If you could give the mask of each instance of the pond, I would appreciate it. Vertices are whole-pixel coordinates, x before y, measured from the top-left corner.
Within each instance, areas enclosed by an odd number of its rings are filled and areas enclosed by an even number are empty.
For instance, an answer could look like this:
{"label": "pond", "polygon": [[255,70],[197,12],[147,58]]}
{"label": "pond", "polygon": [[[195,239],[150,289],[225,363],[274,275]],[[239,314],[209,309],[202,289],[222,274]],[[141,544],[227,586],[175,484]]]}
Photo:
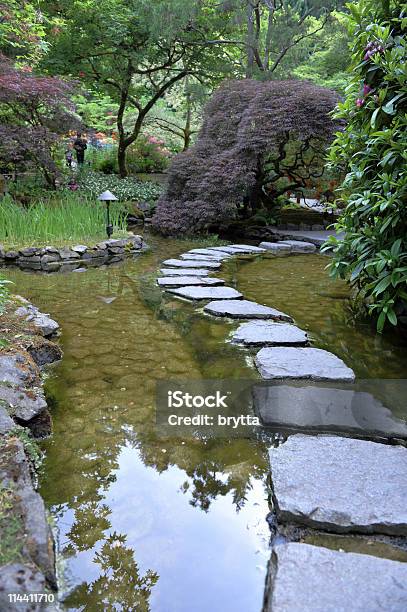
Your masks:
{"label": "pond", "polygon": [[[180,439],[159,437],[155,425],[155,383],[160,380],[184,379],[257,378],[249,352],[224,342],[236,324],[207,317],[192,305],[165,295],[154,283],[160,261],[189,249],[193,243],[148,237],[152,249],[132,261],[79,273],[44,275],[9,270],[7,276],[16,283],[16,290],[61,323],[64,360],[49,372],[46,385],[53,416],[53,436],[43,444],[46,454],[41,481],[41,492],[54,519],[60,555],[61,590],[64,610],[150,610],[156,612],[261,611],[269,547],[267,476],[267,442],[245,439]],[[324,270],[328,259],[317,254],[283,258],[252,258],[227,261],[220,275],[247,297],[290,313],[301,327],[308,330],[316,346],[326,348],[339,355],[362,378],[406,378],[407,356],[395,337],[378,337],[368,324],[354,323],[344,283],[329,281]]]}

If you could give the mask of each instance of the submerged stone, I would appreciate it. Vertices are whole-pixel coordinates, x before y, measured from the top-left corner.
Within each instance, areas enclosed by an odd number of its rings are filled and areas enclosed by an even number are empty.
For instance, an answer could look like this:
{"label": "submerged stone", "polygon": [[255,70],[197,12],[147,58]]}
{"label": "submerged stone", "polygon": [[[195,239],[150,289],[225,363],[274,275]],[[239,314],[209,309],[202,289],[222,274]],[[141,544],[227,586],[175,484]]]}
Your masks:
{"label": "submerged stone", "polygon": [[270,567],[270,591],[266,593],[265,612],[336,612],[343,611],[361,612],[385,610],[396,612],[404,612],[407,608],[407,564],[364,554],[342,552],[301,543],[288,543],[274,547]]}
{"label": "submerged stone", "polygon": [[293,325],[281,323],[276,323],[269,321],[252,321],[242,324],[233,334],[232,342],[237,343],[241,343],[248,346],[255,346],[266,345],[270,346],[277,345],[305,345],[308,341],[308,337],[306,333],[297,327]]}
{"label": "submerged stone", "polygon": [[278,385],[274,384],[260,384],[253,388],[254,411],[261,419],[264,425],[272,427],[277,430],[306,431],[315,431],[333,433],[346,433],[363,436],[386,438],[407,438],[407,423],[393,416],[392,412],[369,393],[328,387]]}
{"label": "submerged stone", "polygon": [[167,277],[157,278],[158,285],[164,287],[181,287],[190,285],[191,286],[197,285],[202,286],[213,286],[224,285],[225,281],[221,279],[208,277],[181,276]]}
{"label": "submerged stone", "polygon": [[184,287],[177,289],[167,289],[168,292],[177,296],[193,300],[206,300],[211,299],[230,300],[239,299],[243,297],[241,293],[230,287],[209,287],[199,286],[197,287]]}
{"label": "submerged stone", "polygon": [[279,447],[269,451],[272,474],[272,482],[277,518],[283,522],[291,522],[340,533],[351,532],[407,535],[407,448],[400,446],[392,446],[368,441],[328,435],[310,436],[295,434]]}
{"label": "submerged stone", "polygon": [[206,276],[210,273],[208,269],[183,269],[165,268],[160,269],[160,273],[167,277],[170,276]]}
{"label": "submerged stone", "polygon": [[193,268],[197,266],[197,264],[202,268],[206,268],[219,269],[222,265],[216,261],[208,261],[200,260],[199,262],[195,261],[191,261],[179,259],[168,259],[163,262],[163,265],[170,266],[178,268]]}
{"label": "submerged stone", "polygon": [[344,362],[335,355],[325,350],[313,348],[276,347],[274,348],[263,348],[257,354],[255,360],[256,365],[262,377],[266,379],[294,379],[327,380],[353,381],[356,378],[354,372],[346,366]]}
{"label": "submerged stone", "polygon": [[262,305],[252,301],[246,300],[230,301],[232,300],[220,300],[211,302],[205,306],[204,311],[217,316],[245,319],[270,319],[288,321],[292,321],[291,317],[277,310],[267,306]]}

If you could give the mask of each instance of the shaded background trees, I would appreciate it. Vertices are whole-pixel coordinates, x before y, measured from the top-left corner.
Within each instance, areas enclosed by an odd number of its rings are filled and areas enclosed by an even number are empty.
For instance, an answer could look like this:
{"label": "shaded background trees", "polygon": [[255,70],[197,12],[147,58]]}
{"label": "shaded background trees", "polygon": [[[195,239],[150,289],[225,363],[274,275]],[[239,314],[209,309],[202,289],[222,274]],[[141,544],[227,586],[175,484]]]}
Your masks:
{"label": "shaded background trees", "polygon": [[239,217],[248,217],[263,208],[269,209],[276,205],[278,197],[299,187],[305,187],[308,180],[321,175],[322,159],[326,145],[332,136],[335,127],[329,116],[339,97],[333,91],[300,81],[280,81],[262,82],[251,80],[226,82],[214,95],[205,109],[203,126],[196,144],[188,151],[177,156],[170,169],[168,189],[159,201],[153,222],[155,227],[165,234],[191,233],[226,227]]}

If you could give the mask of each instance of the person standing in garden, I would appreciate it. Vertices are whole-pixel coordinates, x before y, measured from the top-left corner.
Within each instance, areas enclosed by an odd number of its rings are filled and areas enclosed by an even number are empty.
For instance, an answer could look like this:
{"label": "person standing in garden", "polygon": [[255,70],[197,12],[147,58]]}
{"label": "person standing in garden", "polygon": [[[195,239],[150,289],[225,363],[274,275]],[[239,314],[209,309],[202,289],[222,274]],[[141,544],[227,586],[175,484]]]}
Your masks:
{"label": "person standing in garden", "polygon": [[74,148],[76,152],[77,162],[79,166],[83,165],[84,163],[85,150],[87,149],[87,144],[86,139],[82,138],[82,134],[78,131],[76,140],[74,142]]}

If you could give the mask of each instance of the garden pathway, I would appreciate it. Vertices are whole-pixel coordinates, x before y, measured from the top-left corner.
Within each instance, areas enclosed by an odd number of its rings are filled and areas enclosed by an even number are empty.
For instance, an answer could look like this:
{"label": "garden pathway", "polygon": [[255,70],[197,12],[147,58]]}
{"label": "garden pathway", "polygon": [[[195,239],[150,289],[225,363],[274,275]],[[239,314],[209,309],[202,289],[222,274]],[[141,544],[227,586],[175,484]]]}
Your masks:
{"label": "garden pathway", "polygon": [[[192,250],[164,263],[158,285],[174,296],[192,301],[199,307],[197,300],[211,300],[203,307],[203,314],[246,321],[232,334],[231,343],[259,349],[253,361],[263,379],[280,382],[279,386],[255,385],[253,391],[254,408],[264,425],[274,427],[274,431],[281,432],[287,428],[295,433],[276,448],[270,448],[271,492],[278,526],[291,525],[335,533],[357,532],[383,536],[407,536],[407,450],[406,446],[382,444],[384,440],[407,439],[406,424],[396,422],[389,411],[368,394],[355,391],[350,384],[355,381],[355,374],[341,359],[327,351],[311,347],[306,333],[294,325],[291,317],[269,306],[246,300],[233,287],[209,287],[206,276],[218,271],[224,259],[234,256],[294,255],[312,253],[333,233],[328,231],[282,231],[277,231],[282,240],[272,243],[264,242],[258,247],[242,244]],[[355,554],[302,543],[282,543],[280,538],[272,550],[265,596],[265,611],[274,612],[345,610],[407,609],[407,564],[364,554]],[[301,386],[303,380],[345,385],[345,389]],[[183,283],[170,280],[176,276]],[[355,410],[358,405],[361,410],[359,416]],[[326,435],[326,431],[333,431],[335,435]],[[369,437],[381,442],[361,439]]]}

